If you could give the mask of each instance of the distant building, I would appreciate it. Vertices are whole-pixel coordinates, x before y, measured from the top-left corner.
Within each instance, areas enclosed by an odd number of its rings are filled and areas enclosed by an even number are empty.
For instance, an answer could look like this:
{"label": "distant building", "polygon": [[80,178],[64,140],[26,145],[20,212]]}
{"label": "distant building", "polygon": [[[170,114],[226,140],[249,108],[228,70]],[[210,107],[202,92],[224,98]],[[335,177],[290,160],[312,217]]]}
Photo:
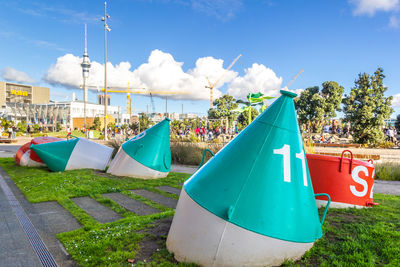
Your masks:
{"label": "distant building", "polygon": [[185,114],[180,114],[179,119],[183,120],[184,119],[196,119],[198,116],[196,114],[192,113],[183,113]]}
{"label": "distant building", "polygon": [[44,87],[34,86],[8,82],[0,81],[0,105],[2,108],[6,108],[8,103],[29,104],[44,104],[49,103],[50,97],[50,92],[49,88]]}

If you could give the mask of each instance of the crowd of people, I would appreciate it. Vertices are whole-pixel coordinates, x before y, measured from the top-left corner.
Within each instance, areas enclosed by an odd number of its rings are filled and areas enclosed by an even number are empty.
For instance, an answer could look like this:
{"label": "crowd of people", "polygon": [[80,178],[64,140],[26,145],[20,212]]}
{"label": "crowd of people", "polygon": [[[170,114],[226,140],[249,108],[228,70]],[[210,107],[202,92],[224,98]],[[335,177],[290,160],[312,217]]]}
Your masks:
{"label": "crowd of people", "polygon": [[178,129],[173,132],[178,136],[188,136],[191,134],[193,134],[203,142],[210,141],[211,141],[215,138],[218,138],[221,134],[225,134],[233,135],[238,133],[238,129],[236,126],[227,128],[225,127],[220,127],[218,126],[213,129],[212,127],[197,127],[193,129],[189,128],[189,127],[182,129]]}

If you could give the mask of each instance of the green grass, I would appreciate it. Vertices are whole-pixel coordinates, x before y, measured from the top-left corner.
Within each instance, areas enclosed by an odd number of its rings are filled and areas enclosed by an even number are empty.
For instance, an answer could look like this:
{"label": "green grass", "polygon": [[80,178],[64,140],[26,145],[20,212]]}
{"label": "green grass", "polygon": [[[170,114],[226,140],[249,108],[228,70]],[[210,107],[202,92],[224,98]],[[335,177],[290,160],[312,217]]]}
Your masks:
{"label": "green grass", "polygon": [[[134,259],[140,249],[140,244],[145,236],[143,231],[155,221],[163,218],[172,217],[175,212],[171,209],[132,193],[127,190],[136,189],[145,189],[171,197],[177,198],[177,196],[158,190],[157,186],[166,185],[178,187],[188,178],[190,174],[170,173],[166,178],[154,180],[147,180],[122,177],[118,177],[87,169],[62,172],[49,172],[47,168],[33,168],[17,166],[12,158],[0,158],[0,164],[30,202],[56,201],[67,210],[82,224],[83,228],[70,232],[58,234],[57,236],[74,259],[82,266],[122,265],[127,263],[127,259]],[[124,219],[111,223],[101,224],[96,221],[70,199],[71,197],[90,196],[100,203],[110,208],[124,217]],[[141,201],[148,205],[158,209],[160,213],[144,216],[138,216],[126,210],[113,201],[100,195],[112,192],[119,192]],[[169,265],[174,262],[171,256],[156,261],[156,262]]]}
{"label": "green grass", "polygon": [[[66,138],[67,134],[67,131],[60,131],[58,132],[37,133],[33,133],[32,136],[32,137],[45,136],[50,136],[62,138]],[[75,131],[71,131],[71,133],[73,136],[80,137],[86,137],[85,134],[78,130],[73,130]],[[95,138],[99,138],[100,136],[100,131],[95,130],[91,130],[93,133],[93,137]]]}
{"label": "green grass", "polygon": [[400,266],[400,197],[380,194],[374,194],[374,201],[381,204],[372,208],[364,209],[357,209],[353,208],[345,209],[329,209],[323,228],[325,234],[321,239],[317,241],[312,249],[304,255],[302,259],[294,263],[290,261],[283,266],[295,266],[299,265],[306,266],[380,266],[384,265],[395,266]]}
{"label": "green grass", "polygon": [[[175,214],[173,210],[133,194],[127,190],[143,188],[172,197],[177,197],[159,190],[154,187],[161,185],[177,186],[190,176],[186,174],[171,173],[167,178],[152,180],[146,180],[109,176],[90,170],[69,171],[61,173],[52,173],[43,168],[29,168],[17,166],[12,159],[0,159],[0,164],[31,202],[52,201],[57,201],[77,218],[84,227],[74,231],[58,234],[57,236],[77,263],[83,266],[128,266],[128,259],[134,259],[138,256],[143,241],[149,236],[147,230],[160,219],[169,218]],[[394,196],[379,194],[374,194],[374,201],[381,205],[366,209],[330,209],[323,226],[324,236],[297,262],[286,261],[284,266],[400,266],[400,196]],[[115,223],[99,224],[70,200],[70,197],[89,196],[125,217]],[[144,216],[138,216],[124,209],[113,201],[100,195],[109,192],[120,192],[140,200],[156,208],[160,209],[160,213]],[[134,262],[139,266],[191,266],[186,264],[179,264],[175,262],[172,255],[165,248],[165,236],[157,240],[161,246],[153,255],[150,262]]]}
{"label": "green grass", "polygon": [[398,163],[379,163],[381,164],[376,164],[375,177],[375,179],[383,180],[400,181],[400,164]]}

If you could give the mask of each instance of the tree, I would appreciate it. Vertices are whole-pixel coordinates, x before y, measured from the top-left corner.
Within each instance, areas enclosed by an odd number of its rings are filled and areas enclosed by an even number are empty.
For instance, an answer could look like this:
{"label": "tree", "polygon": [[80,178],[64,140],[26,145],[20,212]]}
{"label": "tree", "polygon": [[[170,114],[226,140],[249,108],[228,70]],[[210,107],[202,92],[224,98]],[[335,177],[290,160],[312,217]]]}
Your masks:
{"label": "tree", "polygon": [[[249,124],[248,121],[248,113],[250,113],[246,110],[239,114],[237,121],[244,127],[245,127]],[[256,108],[251,107],[251,118],[255,119],[259,114],[259,113]]]}
{"label": "tree", "polygon": [[400,114],[398,115],[397,116],[395,123],[395,127],[398,133],[400,132]]}
{"label": "tree", "polygon": [[213,102],[213,105],[217,107],[216,108],[212,108],[208,110],[208,118],[211,119],[215,119],[228,118],[231,122],[234,118],[234,113],[232,113],[232,110],[237,108],[239,106],[238,105],[235,98],[229,95],[226,94],[221,97],[217,99]]}
{"label": "tree", "polygon": [[9,129],[8,128],[12,127],[14,126],[14,122],[12,121],[6,120],[8,119],[3,119],[1,122],[1,126],[3,127],[5,131]]}
{"label": "tree", "polygon": [[93,122],[93,126],[92,127],[96,130],[100,130],[101,126],[101,122],[99,117],[95,117]]}
{"label": "tree", "polygon": [[382,130],[385,124],[385,119],[388,119],[393,112],[391,105],[393,97],[385,97],[384,94],[388,88],[383,85],[383,80],[385,76],[382,68],[378,68],[372,76],[365,73],[359,74],[358,78],[355,82],[355,86],[351,89],[351,93],[343,99],[345,120],[351,123],[351,128],[354,134],[353,135],[355,142],[362,143],[374,144],[384,140],[384,134]]}
{"label": "tree", "polygon": [[56,131],[58,132],[62,130],[62,127],[60,123],[58,121],[56,124]]}
{"label": "tree", "polygon": [[150,119],[149,115],[145,113],[141,113],[139,117],[140,129],[140,131],[143,131],[149,128],[153,125],[153,123]]}
{"label": "tree", "polygon": [[295,98],[294,103],[295,101],[295,109],[296,107],[299,122],[311,126],[311,130],[314,132],[320,132],[322,129],[322,123],[324,118],[325,110],[325,102],[326,104],[325,98],[320,95],[318,85],[313,87],[309,87],[302,92],[299,97]]}
{"label": "tree", "polygon": [[321,95],[325,100],[324,111],[324,116],[325,120],[329,120],[337,116],[336,111],[341,111],[341,107],[342,99],[344,91],[344,87],[339,85],[337,82],[331,81],[327,81],[322,84]]}
{"label": "tree", "polygon": [[26,133],[27,129],[27,125],[25,121],[24,120],[22,121],[17,123],[18,132],[22,133]]}

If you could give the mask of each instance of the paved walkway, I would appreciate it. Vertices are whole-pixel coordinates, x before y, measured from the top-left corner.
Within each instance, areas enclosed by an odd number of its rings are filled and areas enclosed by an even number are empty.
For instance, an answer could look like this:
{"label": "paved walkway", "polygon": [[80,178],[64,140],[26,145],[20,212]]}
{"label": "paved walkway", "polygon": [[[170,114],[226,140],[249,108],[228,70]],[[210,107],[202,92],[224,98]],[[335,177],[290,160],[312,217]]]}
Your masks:
{"label": "paved walkway", "polygon": [[375,180],[374,185],[374,193],[380,193],[384,194],[399,195],[400,197],[400,181],[389,181]]}
{"label": "paved walkway", "polygon": [[[11,205],[2,189],[0,189],[0,266],[41,266],[40,262],[29,241],[17,217],[12,209]],[[4,179],[1,176],[0,179]]]}

